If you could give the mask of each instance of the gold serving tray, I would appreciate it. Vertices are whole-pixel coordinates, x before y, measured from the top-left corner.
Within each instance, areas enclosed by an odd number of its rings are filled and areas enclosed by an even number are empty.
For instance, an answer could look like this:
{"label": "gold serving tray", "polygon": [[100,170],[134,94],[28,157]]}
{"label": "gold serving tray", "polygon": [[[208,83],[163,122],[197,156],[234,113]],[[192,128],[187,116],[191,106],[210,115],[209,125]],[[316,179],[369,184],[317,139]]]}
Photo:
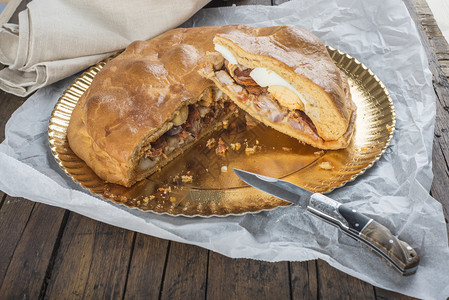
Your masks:
{"label": "gold serving tray", "polygon": [[[323,151],[301,143],[296,140],[260,124],[251,128],[247,128],[244,116],[240,116],[229,122],[229,127],[199,141],[190,149],[171,162],[159,172],[129,188],[106,182],[98,177],[84,162],[75,155],[69,147],[66,134],[72,112],[80,96],[87,90],[95,76],[110,58],[95,65],[74,81],[59,99],[50,118],[48,130],[52,153],[60,166],[73,180],[94,194],[131,208],[162,214],[205,217],[235,215],[258,212],[289,205],[289,203],[247,186],[238,179],[231,168],[238,168],[290,181],[311,191],[325,193],[343,185],[364,172],[376,162],[385,151],[393,135],[395,126],[395,113],[393,103],[384,85],[367,67],[349,55],[328,47],[328,51],[338,67],[348,76],[353,99],[357,106],[357,116],[354,135],[351,144],[345,150]],[[225,157],[219,156],[215,153],[215,147],[210,149],[206,145],[207,140],[212,137],[222,139],[229,148]],[[241,143],[241,149],[232,150],[231,144]],[[254,149],[256,153],[248,154],[246,148]],[[191,176],[193,182],[184,182]]]}

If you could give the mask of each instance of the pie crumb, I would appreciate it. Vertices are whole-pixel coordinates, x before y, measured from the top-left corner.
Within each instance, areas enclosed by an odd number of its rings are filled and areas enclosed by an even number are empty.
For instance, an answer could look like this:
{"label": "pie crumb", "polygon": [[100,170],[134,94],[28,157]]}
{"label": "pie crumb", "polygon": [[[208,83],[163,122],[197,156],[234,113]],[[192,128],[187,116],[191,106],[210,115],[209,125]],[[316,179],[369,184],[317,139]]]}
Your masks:
{"label": "pie crumb", "polygon": [[229,124],[228,121],[229,120],[224,120],[222,123],[224,129],[227,129]]}
{"label": "pie crumb", "polygon": [[193,176],[183,175],[181,176],[182,182],[186,183],[191,182],[193,182]]}
{"label": "pie crumb", "polygon": [[156,197],[153,195],[148,196],[150,197],[147,196],[143,198],[143,202],[146,203],[147,203],[151,200],[152,200]]}
{"label": "pie crumb", "polygon": [[228,148],[225,144],[221,138],[219,138],[218,145],[216,149],[215,150],[216,154],[220,156],[225,157],[227,152]]}
{"label": "pie crumb", "polygon": [[209,138],[211,139],[208,139],[206,143],[206,148],[207,146],[210,150],[211,149],[213,148],[215,143],[215,139],[213,138]]}
{"label": "pie crumb", "polygon": [[241,147],[241,144],[238,142],[234,143],[231,143],[230,145],[232,150],[238,151]]}
{"label": "pie crumb", "polygon": [[168,188],[164,188],[162,187],[157,189],[157,191],[160,191],[164,193],[162,194],[168,194],[166,193],[171,192],[171,187],[169,186]]}
{"label": "pie crumb", "polygon": [[329,162],[321,162],[319,165],[320,168],[323,169],[328,170],[333,169],[333,165]]}
{"label": "pie crumb", "polygon": [[245,149],[245,154],[247,155],[251,155],[256,153],[257,147],[258,146],[248,147],[248,145]]}

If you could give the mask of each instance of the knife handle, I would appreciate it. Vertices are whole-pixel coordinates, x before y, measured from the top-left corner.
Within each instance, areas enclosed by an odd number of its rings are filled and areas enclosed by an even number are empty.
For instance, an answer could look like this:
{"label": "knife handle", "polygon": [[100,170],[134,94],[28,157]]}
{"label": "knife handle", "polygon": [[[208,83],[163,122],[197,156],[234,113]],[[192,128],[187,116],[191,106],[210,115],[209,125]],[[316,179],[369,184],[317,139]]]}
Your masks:
{"label": "knife handle", "polygon": [[419,261],[419,257],[415,250],[410,245],[394,236],[389,229],[372,219],[328,197],[321,194],[316,193],[311,196],[307,210],[328,222],[339,227],[344,232],[357,240],[363,245],[374,251],[403,275],[410,275],[415,273],[417,269]]}

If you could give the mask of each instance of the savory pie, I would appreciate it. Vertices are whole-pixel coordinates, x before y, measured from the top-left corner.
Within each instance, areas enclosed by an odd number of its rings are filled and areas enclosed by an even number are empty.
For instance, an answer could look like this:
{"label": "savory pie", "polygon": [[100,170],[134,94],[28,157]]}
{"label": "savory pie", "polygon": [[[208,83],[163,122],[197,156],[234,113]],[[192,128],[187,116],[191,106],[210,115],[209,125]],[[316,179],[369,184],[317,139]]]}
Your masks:
{"label": "savory pie", "polygon": [[67,134],[70,147],[99,177],[109,182],[126,186],[130,186],[154,173],[183,152],[203,136],[214,130],[236,110],[236,105],[209,80],[202,77],[197,71],[203,66],[207,51],[213,51],[213,37],[218,33],[225,33],[235,30],[235,26],[219,27],[209,27],[171,30],[151,40],[134,42],[122,53],[105,65],[94,78],[88,89],[80,98],[72,114]]}
{"label": "savory pie", "polygon": [[322,149],[337,149],[347,146],[353,131],[355,112],[346,77],[334,64],[319,39],[305,30],[285,26],[257,28],[240,25],[229,25],[220,27],[181,28],[169,31],[151,40],[133,42],[125,51],[109,62],[100,70],[85,93],[81,96],[72,114],[67,134],[70,147],[99,177],[107,181],[128,187],[154,173],[191,146],[203,136],[215,130],[228,118],[237,111],[237,105],[261,122],[302,141]]}
{"label": "savory pie", "polygon": [[314,35],[306,30],[293,27],[279,26],[275,27],[255,28],[251,30],[237,30],[226,33],[219,33],[214,37],[215,52],[208,53],[206,67],[201,70],[204,77],[210,79],[242,109],[262,123],[312,146],[322,149],[338,149],[347,147],[353,133],[356,114],[356,107],[352,100],[348,81],[344,73],[335,65],[323,43]]}

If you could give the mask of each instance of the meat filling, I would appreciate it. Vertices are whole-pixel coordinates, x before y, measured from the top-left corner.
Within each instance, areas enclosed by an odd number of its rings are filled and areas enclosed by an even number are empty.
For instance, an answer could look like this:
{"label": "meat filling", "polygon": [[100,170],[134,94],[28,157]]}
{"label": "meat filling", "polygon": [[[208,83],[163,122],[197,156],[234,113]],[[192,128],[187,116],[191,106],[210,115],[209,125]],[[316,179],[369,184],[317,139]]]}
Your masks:
{"label": "meat filling", "polygon": [[222,117],[237,108],[236,105],[229,101],[225,101],[220,91],[215,95],[215,101],[204,101],[204,99],[195,104],[188,105],[188,115],[183,124],[173,126],[171,129],[166,132],[155,141],[151,143],[142,149],[143,153],[143,158],[139,165],[140,169],[148,169],[153,167],[157,162],[163,158],[167,158],[172,152],[186,144],[198,139],[202,132],[214,120]]}
{"label": "meat filling", "polygon": [[[240,85],[243,89],[234,87],[235,92],[239,95],[239,100],[247,105],[251,105],[251,107],[262,115],[267,116],[273,122],[284,122],[290,125],[292,128],[306,132],[316,140],[323,140],[318,134],[315,126],[309,117],[301,109],[290,109],[280,105],[274,96],[269,92],[267,87],[261,87],[251,78],[250,74],[253,69],[247,68],[241,65],[231,65],[225,59],[224,67],[225,68],[217,72],[217,78],[225,84],[229,84],[229,80],[224,79],[226,74],[221,73],[226,71],[236,83]],[[245,89],[247,93],[242,90]],[[252,99],[248,101],[250,97]]]}

